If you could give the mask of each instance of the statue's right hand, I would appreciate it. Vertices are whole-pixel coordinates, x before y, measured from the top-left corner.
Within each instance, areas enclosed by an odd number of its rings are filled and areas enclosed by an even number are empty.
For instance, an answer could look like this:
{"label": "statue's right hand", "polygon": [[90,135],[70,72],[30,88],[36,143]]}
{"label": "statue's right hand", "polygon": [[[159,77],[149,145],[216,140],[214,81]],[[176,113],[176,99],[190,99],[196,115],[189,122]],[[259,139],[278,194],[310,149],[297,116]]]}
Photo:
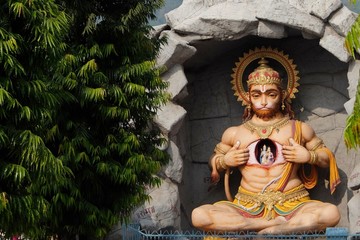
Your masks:
{"label": "statue's right hand", "polygon": [[225,154],[224,159],[225,164],[230,167],[237,167],[241,165],[246,164],[249,158],[249,150],[246,148],[240,149],[240,141],[237,141],[235,145]]}
{"label": "statue's right hand", "polygon": [[211,165],[212,169],[211,174],[211,183],[216,185],[220,180],[220,176],[217,170],[216,165],[216,163],[214,157],[211,161]]}

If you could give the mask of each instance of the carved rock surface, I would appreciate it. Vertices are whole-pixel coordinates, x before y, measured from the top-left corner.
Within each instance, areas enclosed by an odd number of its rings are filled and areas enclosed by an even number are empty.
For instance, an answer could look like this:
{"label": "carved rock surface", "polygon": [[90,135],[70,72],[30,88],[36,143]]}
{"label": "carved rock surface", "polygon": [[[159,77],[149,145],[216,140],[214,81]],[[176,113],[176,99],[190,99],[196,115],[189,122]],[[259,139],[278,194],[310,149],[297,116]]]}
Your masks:
{"label": "carved rock surface", "polygon": [[359,190],[360,188],[360,164],[357,164],[350,174],[349,176],[348,183],[348,188],[352,190]]}
{"label": "carved rock surface", "polygon": [[[345,117],[344,103],[348,114],[352,108],[359,77],[359,64],[353,61],[343,46],[344,36],[358,15],[341,5],[341,0],[184,0],[181,6],[166,14],[167,24],[156,28],[155,36],[167,36],[168,44],[164,46],[157,59],[157,66],[167,68],[162,75],[163,80],[169,82],[168,90],[172,97],[171,101],[157,112],[155,121],[169,138],[169,146],[167,150],[173,161],[162,169],[163,184],[157,189],[151,189],[152,201],[137,209],[134,214],[134,221],[140,222],[144,228],[154,230],[165,228],[171,225],[178,229],[191,228],[190,219],[192,209],[201,204],[214,202],[225,198],[221,186],[210,188],[207,162],[216,144],[220,141],[222,133],[227,127],[241,123],[242,107],[234,98],[230,83],[233,64],[249,48],[272,45],[284,50],[290,51],[301,73],[299,92],[293,102],[298,117],[313,126],[315,131],[335,153],[343,176],[352,176],[354,158],[346,155],[346,148],[342,141]],[[342,185],[330,199],[341,207],[342,215],[340,226],[349,226],[346,207],[347,196]],[[351,225],[356,224],[358,201],[358,197],[348,203]],[[353,190],[359,185],[357,176],[349,180],[348,187]],[[182,207],[180,227],[180,198]],[[317,47],[311,45],[315,40]],[[329,193],[320,192],[319,196]],[[185,89],[188,94],[181,94]],[[298,38],[303,39],[299,44]],[[180,197],[178,187],[182,193]]]}
{"label": "carved rock surface", "polygon": [[349,232],[353,234],[360,233],[360,213],[359,209],[360,203],[360,193],[358,192],[349,200],[348,204],[348,208],[352,210],[350,211],[349,212],[350,230],[351,231]]}
{"label": "carved rock surface", "polygon": [[149,188],[148,191],[151,201],[147,202],[142,206],[135,210],[132,218],[133,222],[139,223],[143,229],[151,230],[153,231],[169,227],[180,228],[180,209],[179,194],[177,185],[173,183],[168,179],[164,179],[161,184],[159,188]]}

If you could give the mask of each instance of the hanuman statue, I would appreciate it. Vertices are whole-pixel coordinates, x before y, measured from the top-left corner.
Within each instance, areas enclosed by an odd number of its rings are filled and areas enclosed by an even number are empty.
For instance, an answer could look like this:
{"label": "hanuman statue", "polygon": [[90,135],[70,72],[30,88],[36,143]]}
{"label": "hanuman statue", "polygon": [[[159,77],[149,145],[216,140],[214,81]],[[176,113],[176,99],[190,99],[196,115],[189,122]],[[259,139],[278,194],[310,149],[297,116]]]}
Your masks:
{"label": "hanuman statue", "polygon": [[[238,191],[233,199],[227,185],[225,189],[228,200],[200,206],[194,209],[192,213],[192,223],[194,227],[207,231],[217,232],[254,231],[260,234],[270,234],[291,233],[303,231],[318,231],[337,225],[340,219],[339,209],[333,204],[310,199],[308,189],[315,187],[317,180],[317,167],[330,168],[330,190],[332,194],[340,181],[335,159],[333,154],[308,124],[294,119],[294,113],[291,108],[290,100],[297,91],[297,72],[291,60],[277,51],[272,49],[261,48],[251,52],[237,63],[233,80],[235,93],[246,107],[244,114],[244,123],[238,126],[232,126],[225,130],[220,141],[216,146],[209,162],[213,182],[219,182],[221,172],[225,172],[225,183],[227,183],[230,168],[236,168],[242,173]],[[267,59],[275,60],[281,63],[288,74],[287,87],[283,87],[279,73],[270,67]],[[242,84],[242,75],[249,63],[258,60],[259,66],[245,78],[247,85],[246,91]],[[309,175],[304,169],[305,164],[311,165],[311,171]]]}

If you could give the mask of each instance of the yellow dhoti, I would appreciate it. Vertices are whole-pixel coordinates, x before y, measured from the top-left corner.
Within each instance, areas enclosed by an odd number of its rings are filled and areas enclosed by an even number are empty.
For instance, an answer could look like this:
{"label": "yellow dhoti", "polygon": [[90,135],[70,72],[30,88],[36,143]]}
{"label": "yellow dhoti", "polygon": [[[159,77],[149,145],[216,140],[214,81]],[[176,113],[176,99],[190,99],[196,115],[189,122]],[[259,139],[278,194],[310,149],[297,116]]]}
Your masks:
{"label": "yellow dhoti", "polygon": [[299,185],[299,186],[292,189],[284,192],[272,190],[266,190],[262,192],[257,193],[249,191],[241,187],[239,187],[238,193],[237,193],[233,202],[227,201],[221,201],[214,204],[225,204],[233,207],[237,209],[242,216],[249,218],[261,218],[272,219],[278,216],[283,216],[288,219],[292,216],[295,211],[305,203],[317,200],[310,200],[309,194],[303,185]]}

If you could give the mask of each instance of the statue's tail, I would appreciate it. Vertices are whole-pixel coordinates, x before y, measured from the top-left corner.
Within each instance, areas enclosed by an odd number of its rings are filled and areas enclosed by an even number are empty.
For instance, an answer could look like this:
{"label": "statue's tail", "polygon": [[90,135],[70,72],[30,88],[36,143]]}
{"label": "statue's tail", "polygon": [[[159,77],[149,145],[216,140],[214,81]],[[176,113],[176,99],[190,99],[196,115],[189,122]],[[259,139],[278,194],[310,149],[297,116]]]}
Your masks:
{"label": "statue's tail", "polygon": [[224,188],[226,196],[227,200],[233,202],[233,198],[230,191],[230,186],[229,182],[230,174],[230,168],[228,168],[225,173],[224,180]]}

